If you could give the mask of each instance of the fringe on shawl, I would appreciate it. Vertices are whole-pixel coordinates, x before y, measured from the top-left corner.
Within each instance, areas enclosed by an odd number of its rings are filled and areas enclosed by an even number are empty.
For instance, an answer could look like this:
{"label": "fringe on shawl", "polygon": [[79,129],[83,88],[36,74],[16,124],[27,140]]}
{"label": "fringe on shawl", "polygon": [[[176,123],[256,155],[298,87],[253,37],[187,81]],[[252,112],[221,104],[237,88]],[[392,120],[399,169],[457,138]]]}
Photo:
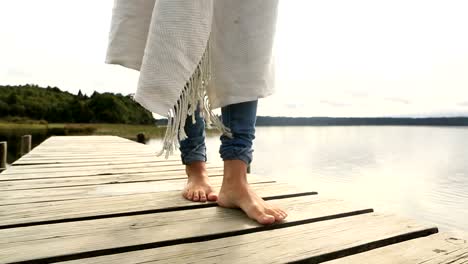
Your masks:
{"label": "fringe on shawl", "polygon": [[167,115],[168,123],[165,135],[163,141],[163,146],[161,151],[156,155],[160,156],[164,154],[166,159],[173,154],[175,150],[179,148],[179,141],[187,138],[187,136],[184,129],[187,117],[188,116],[192,116],[192,123],[196,124],[195,113],[198,105],[200,108],[200,113],[208,129],[214,127],[228,137],[233,137],[228,127],[225,127],[219,118],[212,111],[206,91],[206,88],[211,78],[210,40],[208,40],[207,46],[202,58],[191,77],[187,82],[182,91],[179,99],[172,109],[169,110]]}

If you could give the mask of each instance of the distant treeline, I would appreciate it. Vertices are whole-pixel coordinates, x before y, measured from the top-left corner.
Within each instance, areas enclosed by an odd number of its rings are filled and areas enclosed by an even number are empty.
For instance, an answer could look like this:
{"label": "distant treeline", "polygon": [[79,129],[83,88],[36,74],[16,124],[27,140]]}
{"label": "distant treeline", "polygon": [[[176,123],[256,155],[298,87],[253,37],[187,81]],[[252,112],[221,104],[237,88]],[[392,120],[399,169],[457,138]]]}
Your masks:
{"label": "distant treeline", "polygon": [[36,85],[32,85],[8,86],[0,86],[0,119],[4,119],[10,117],[21,117],[38,120],[44,120],[48,122],[71,123],[69,122],[82,123],[112,123],[135,124],[154,124],[154,119],[151,113],[142,107],[132,99],[131,95],[124,96],[120,94],[94,92],[91,96],[82,95],[81,91],[76,95],[62,91],[56,87],[49,87],[43,88]]}
{"label": "distant treeline", "polygon": [[386,118],[382,117],[370,118],[349,118],[339,117],[335,118],[331,117],[300,117],[296,118],[288,117],[279,117],[259,116],[257,119],[257,125],[260,126],[337,126],[382,125],[429,126],[468,126],[468,117],[448,117],[414,118]]}
{"label": "distant treeline", "polygon": [[[381,117],[373,118],[350,118],[336,117],[338,118],[330,117],[300,117],[296,118],[292,117],[281,117],[257,116],[256,126],[350,126],[383,125],[406,126],[468,126],[468,117],[448,117],[426,118],[385,118]],[[167,119],[159,119],[155,121],[159,125],[167,125]]]}

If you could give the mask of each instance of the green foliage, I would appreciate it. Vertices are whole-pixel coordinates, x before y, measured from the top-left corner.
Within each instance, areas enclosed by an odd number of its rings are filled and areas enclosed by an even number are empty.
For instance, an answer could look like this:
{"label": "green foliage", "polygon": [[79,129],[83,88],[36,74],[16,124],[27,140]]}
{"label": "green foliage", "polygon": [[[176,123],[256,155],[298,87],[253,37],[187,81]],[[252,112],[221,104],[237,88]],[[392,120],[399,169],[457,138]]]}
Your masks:
{"label": "green foliage", "polygon": [[0,86],[0,118],[5,119],[8,117],[21,117],[38,120],[44,120],[48,122],[108,123],[137,124],[154,124],[154,120],[151,113],[132,100],[131,96],[124,96],[120,94],[105,93],[101,94],[95,91],[91,97],[82,94],[81,89],[77,95],[62,91],[56,87],[50,87],[42,88],[36,85],[8,86]]}

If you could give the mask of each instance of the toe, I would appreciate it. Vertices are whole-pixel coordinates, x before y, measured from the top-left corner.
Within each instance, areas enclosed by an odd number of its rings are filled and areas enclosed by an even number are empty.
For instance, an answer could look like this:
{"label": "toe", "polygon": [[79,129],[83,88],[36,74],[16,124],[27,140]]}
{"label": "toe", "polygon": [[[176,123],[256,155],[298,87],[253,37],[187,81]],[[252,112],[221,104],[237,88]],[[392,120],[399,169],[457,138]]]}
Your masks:
{"label": "toe", "polygon": [[208,201],[217,201],[218,197],[216,193],[212,192],[210,193],[208,193],[207,198]]}
{"label": "toe", "polygon": [[284,218],[280,211],[276,209],[271,208],[267,208],[265,211],[268,215],[272,215],[274,217],[275,221],[280,221],[284,219]]}
{"label": "toe", "polygon": [[275,222],[275,217],[271,215],[265,214],[263,214],[259,216],[256,220],[261,224],[271,224]]}
{"label": "toe", "polygon": [[284,220],[286,217],[285,213],[280,210],[281,209],[276,209],[276,211],[275,209],[277,216],[278,214],[281,219],[279,220]]}
{"label": "toe", "polygon": [[200,197],[200,202],[206,202],[207,200],[207,199],[206,195],[204,191],[200,191],[199,193]]}
{"label": "toe", "polygon": [[261,224],[270,224],[275,222],[275,217],[272,215],[267,213],[258,206],[253,206],[246,211],[246,212],[249,217],[255,220]]}
{"label": "toe", "polygon": [[199,201],[200,197],[199,195],[199,191],[194,191],[193,196],[192,202],[193,201]]}
{"label": "toe", "polygon": [[279,210],[283,216],[283,218],[286,218],[288,215],[284,210],[280,209]]}
{"label": "toe", "polygon": [[188,191],[186,197],[188,200],[192,200],[193,198],[193,191],[189,190]]}

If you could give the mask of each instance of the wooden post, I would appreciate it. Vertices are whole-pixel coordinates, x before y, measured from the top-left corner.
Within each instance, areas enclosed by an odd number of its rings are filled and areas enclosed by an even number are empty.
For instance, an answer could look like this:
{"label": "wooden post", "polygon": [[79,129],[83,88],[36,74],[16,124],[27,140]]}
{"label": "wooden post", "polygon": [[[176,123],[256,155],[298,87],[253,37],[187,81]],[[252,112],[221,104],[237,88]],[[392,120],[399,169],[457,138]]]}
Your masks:
{"label": "wooden post", "polygon": [[28,153],[31,149],[31,135],[23,135],[21,141],[21,153],[20,151],[21,156],[22,156]]}
{"label": "wooden post", "polygon": [[6,169],[7,161],[7,142],[0,142],[0,172],[1,172]]}
{"label": "wooden post", "polygon": [[137,134],[137,141],[138,143],[142,143],[145,144],[146,138],[145,139],[145,135],[144,133],[141,133]]}

